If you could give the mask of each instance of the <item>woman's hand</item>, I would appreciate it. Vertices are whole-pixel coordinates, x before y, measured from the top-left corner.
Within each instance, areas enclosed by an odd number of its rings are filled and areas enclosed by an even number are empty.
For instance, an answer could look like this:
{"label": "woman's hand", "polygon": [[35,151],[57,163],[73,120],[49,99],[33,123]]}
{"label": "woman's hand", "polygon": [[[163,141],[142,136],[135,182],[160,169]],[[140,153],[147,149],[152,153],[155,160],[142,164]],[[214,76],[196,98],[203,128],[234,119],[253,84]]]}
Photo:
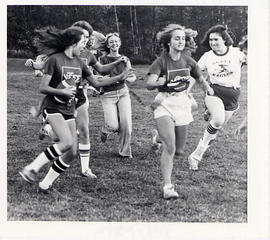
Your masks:
{"label": "woman's hand", "polygon": [[25,66],[28,67],[32,67],[33,69],[33,65],[34,61],[33,59],[27,59],[25,63]]}
{"label": "woman's hand", "polygon": [[67,97],[68,98],[73,98],[75,96],[76,92],[76,87],[74,86],[69,86],[69,87],[62,89],[61,88],[63,96]]}
{"label": "woman's hand", "polygon": [[207,90],[206,88],[207,95],[213,96],[214,95],[214,91],[208,84]]}

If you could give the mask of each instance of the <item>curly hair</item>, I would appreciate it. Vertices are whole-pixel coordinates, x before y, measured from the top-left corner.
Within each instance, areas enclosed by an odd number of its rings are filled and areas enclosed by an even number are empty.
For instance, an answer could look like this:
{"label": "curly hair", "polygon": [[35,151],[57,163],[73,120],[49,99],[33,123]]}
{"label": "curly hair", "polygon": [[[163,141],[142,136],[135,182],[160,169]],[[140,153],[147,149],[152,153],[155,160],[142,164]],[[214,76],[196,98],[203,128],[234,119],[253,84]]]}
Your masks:
{"label": "curly hair", "polygon": [[211,49],[209,43],[209,35],[212,33],[218,33],[222,38],[225,42],[226,47],[227,46],[231,46],[233,44],[233,40],[229,33],[228,34],[228,29],[227,25],[214,25],[216,26],[212,26],[205,34],[201,42],[201,45],[209,49]]}
{"label": "curly hair", "polygon": [[168,44],[170,43],[172,35],[172,32],[176,30],[185,30],[185,27],[178,24],[169,24],[161,31],[157,33],[157,36],[156,36],[159,43],[162,44],[163,48],[168,52],[169,50],[169,46]]}
{"label": "curly hair", "polygon": [[121,43],[121,41],[119,33],[115,32],[111,33],[109,33],[104,37],[106,38],[104,42],[103,43],[103,50],[105,50],[107,54],[108,52],[109,54],[110,50],[107,46],[110,38],[114,36],[118,37]]}

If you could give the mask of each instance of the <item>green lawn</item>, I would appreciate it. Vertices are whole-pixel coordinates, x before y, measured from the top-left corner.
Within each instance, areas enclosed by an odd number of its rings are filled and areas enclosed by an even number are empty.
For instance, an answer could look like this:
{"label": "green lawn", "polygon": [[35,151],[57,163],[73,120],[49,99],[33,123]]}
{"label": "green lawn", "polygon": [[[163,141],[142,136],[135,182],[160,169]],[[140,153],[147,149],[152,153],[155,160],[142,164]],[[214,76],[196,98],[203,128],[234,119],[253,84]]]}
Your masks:
{"label": "green lawn", "polygon": [[[203,95],[199,88],[195,85],[194,96],[199,104],[199,111],[194,116],[195,121],[190,124],[187,142],[185,146],[185,154],[181,161],[174,163],[173,178],[181,198],[174,201],[164,201],[161,192],[161,175],[159,165],[160,153],[151,153],[151,130],[155,125],[152,114],[147,111],[132,97],[133,121],[133,132],[132,147],[134,156],[133,160],[122,160],[117,155],[117,136],[111,136],[106,143],[102,144],[99,138],[99,130],[103,123],[103,116],[101,104],[98,98],[90,97],[90,103],[89,114],[90,118],[91,154],[91,167],[98,177],[97,183],[80,176],[80,168],[79,159],[74,160],[73,166],[55,182],[55,192],[48,196],[41,195],[36,192],[37,186],[25,183],[17,172],[31,161],[48,146],[49,141],[38,141],[38,133],[40,126],[40,122],[32,118],[28,112],[30,106],[37,105],[40,95],[38,91],[39,81],[33,75],[33,71],[23,68],[24,60],[8,59],[8,109],[7,113],[8,129],[7,177],[8,189],[8,221],[49,221],[54,220],[63,221],[150,222],[247,222],[247,135],[241,140],[234,140],[233,133],[247,113],[247,83],[246,68],[243,69],[242,90],[240,101],[241,108],[220,134],[215,142],[205,155],[198,172],[193,172],[188,169],[187,157],[195,148],[207,124],[201,116],[204,109]],[[130,86],[133,90],[147,105],[153,100],[155,93],[145,89],[144,77],[148,66],[134,66],[139,80]],[[45,167],[40,173],[40,179],[44,176],[48,168]]]}

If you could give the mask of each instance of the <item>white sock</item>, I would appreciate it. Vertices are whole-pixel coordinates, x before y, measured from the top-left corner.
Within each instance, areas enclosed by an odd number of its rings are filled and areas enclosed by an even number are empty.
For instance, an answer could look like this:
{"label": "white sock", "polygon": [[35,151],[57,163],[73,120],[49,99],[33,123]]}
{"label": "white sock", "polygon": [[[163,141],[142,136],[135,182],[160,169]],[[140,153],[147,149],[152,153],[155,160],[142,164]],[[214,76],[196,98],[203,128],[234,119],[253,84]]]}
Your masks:
{"label": "white sock", "polygon": [[79,152],[81,164],[81,168],[82,172],[84,172],[88,169],[89,169],[90,154],[90,150],[91,146],[89,142],[89,144],[83,144],[79,143]]}
{"label": "white sock", "polygon": [[40,169],[42,167],[51,161],[46,157],[46,156],[44,152],[42,152],[34,161],[27,166],[26,167],[27,169],[31,169],[35,171],[36,172],[38,172]]}
{"label": "white sock", "polygon": [[60,156],[58,159],[56,159],[52,166],[50,168],[44,179],[40,182],[40,187],[44,189],[48,189],[59,176],[70,166],[63,162],[63,161]]}
{"label": "white sock", "polygon": [[209,124],[207,127],[204,132],[204,137],[203,135],[202,143],[204,146],[208,146],[211,142],[212,141],[216,138],[217,134],[217,131],[222,127],[216,127],[211,120]]}

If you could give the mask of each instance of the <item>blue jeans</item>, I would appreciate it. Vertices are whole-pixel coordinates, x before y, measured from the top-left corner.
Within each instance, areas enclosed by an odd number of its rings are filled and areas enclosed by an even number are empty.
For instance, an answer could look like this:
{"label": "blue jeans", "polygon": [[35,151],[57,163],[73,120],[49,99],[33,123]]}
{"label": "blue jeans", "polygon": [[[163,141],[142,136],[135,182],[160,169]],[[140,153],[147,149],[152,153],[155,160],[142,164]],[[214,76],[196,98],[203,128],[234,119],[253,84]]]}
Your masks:
{"label": "blue jeans", "polygon": [[114,130],[119,132],[119,153],[121,156],[132,157],[131,147],[130,144],[131,141],[132,123],[131,102],[129,93],[129,89],[126,85],[125,87],[119,90],[114,91],[106,92],[101,96],[101,102],[103,107],[104,113],[104,117],[105,125]]}

